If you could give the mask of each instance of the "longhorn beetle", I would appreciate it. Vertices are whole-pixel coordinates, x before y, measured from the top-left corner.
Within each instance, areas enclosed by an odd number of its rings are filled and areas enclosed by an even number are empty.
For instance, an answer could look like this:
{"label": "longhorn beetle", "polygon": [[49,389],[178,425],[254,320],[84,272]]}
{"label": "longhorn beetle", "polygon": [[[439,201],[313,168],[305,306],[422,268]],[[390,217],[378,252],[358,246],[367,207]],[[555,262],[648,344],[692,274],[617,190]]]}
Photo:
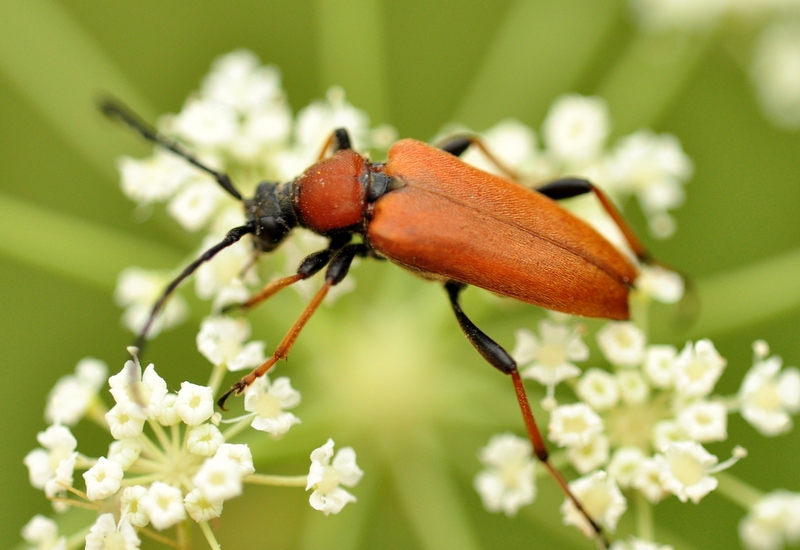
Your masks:
{"label": "longhorn beetle", "polygon": [[[295,274],[271,282],[245,302],[226,309],[249,309],[294,283],[308,278],[327,266],[324,282],[274,351],[273,355],[226,391],[216,402],[221,409],[231,394],[238,395],[288,354],[295,340],[331,288],[344,279],[355,256],[385,258],[424,278],[442,282],[460,329],[487,362],[511,378],[534,454],[593,528],[602,547],[608,546],[601,528],[572,493],[560,472],[552,465],[542,435],[537,427],[514,358],[471,321],[461,308],[459,294],[469,284],[501,295],[569,314],[620,320],[629,318],[628,295],[639,272],[636,266],[586,223],[559,206],[556,201],[592,192],[615,222],[640,262],[648,262],[648,253],[607,197],[586,179],[561,178],[532,191],[518,183],[475,137],[457,137],[437,148],[412,139],[399,140],[389,148],[387,161],[374,163],[353,150],[346,129],[336,129],[327,141],[317,162],[290,183],[261,182],[252,198],[244,199],[226,174],[206,166],[177,142],[161,134],[114,99],[101,103],[102,112],[127,124],[146,139],[170,151],[214,177],[223,189],[243,203],[247,223],[230,230],[222,241],[204,252],[167,286],[153,308],[137,342],[140,349],[156,315],[178,285],[219,252],[250,234],[257,253],[273,252],[296,227],[304,227],[329,239],[327,247],[304,258]],[[471,146],[479,147],[509,178],[492,175],[467,164],[457,158]]]}

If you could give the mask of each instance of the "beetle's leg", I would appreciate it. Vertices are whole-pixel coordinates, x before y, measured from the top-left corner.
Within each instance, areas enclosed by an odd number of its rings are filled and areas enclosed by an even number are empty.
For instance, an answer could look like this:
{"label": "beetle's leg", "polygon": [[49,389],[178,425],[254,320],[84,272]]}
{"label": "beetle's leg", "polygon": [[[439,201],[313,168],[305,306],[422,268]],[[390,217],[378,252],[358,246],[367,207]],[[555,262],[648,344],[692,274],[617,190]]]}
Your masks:
{"label": "beetle's leg", "polygon": [[162,147],[183,158],[191,164],[214,177],[220,186],[237,200],[243,200],[242,195],[233,185],[228,175],[213,169],[203,163],[176,141],[161,134],[153,127],[144,121],[130,109],[115,98],[108,98],[100,102],[100,108],[105,115],[119,120],[126,124],[146,139]]}
{"label": "beetle's leg", "polygon": [[464,313],[459,302],[459,295],[465,286],[461,283],[450,281],[445,284],[452,308],[462,331],[473,346],[490,364],[505,374],[510,375],[512,379],[516,395],[533,449],[533,453],[548,471],[568,498],[591,525],[595,532],[598,541],[604,549],[608,546],[601,527],[590,517],[581,503],[570,490],[566,481],[560,472],[550,463],[548,450],[535,420],[515,361],[506,350],[477,327]]}
{"label": "beetle's leg", "polygon": [[329,149],[331,149],[334,153],[341,150],[351,149],[351,143],[349,134],[345,128],[338,128],[329,136],[321,150],[319,155],[317,161],[321,160],[326,157]]}
{"label": "beetle's leg", "polygon": [[244,235],[252,233],[255,230],[249,225],[245,225],[229,230],[224,239],[219,243],[208,249],[198,258],[184,269],[165,289],[154,305],[149,316],[136,341],[135,345],[141,352],[148,333],[155,318],[169,297],[182,281],[187,278],[201,265],[210,260],[218,253],[222,250],[238,242]]}
{"label": "beetle's leg", "polygon": [[218,399],[217,405],[224,410],[224,403],[231,394],[239,395],[258,378],[268,372],[272,366],[280,360],[286,358],[297,337],[305,325],[317,309],[331,288],[342,281],[347,274],[355,255],[362,255],[366,253],[367,249],[366,245],[360,243],[347,245],[336,252],[328,266],[323,285],[310,301],[274,351],[273,355],[236,383]]}
{"label": "beetle's leg", "polygon": [[580,178],[563,178],[548,183],[536,189],[536,191],[554,200],[561,200],[593,192],[604,209],[609,215],[621,231],[631,249],[641,263],[649,263],[652,259],[649,253],[622,216],[611,200],[596,186],[587,180]]}
{"label": "beetle's leg", "polygon": [[459,136],[451,138],[447,141],[437,146],[441,149],[455,156],[459,157],[471,146],[475,146],[494,164],[496,168],[508,178],[518,182],[519,177],[513,170],[509,168],[490,152],[489,148],[485,145],[481,139],[476,136],[468,136]]}
{"label": "beetle's leg", "polygon": [[304,258],[297,270],[296,274],[278,279],[269,283],[243,303],[236,303],[225,306],[221,313],[229,313],[234,310],[244,311],[252,308],[267,300],[281,290],[299,281],[309,278],[314,275],[329,263],[334,254],[346,245],[351,239],[350,234],[343,234],[332,237],[327,248],[313,253]]}

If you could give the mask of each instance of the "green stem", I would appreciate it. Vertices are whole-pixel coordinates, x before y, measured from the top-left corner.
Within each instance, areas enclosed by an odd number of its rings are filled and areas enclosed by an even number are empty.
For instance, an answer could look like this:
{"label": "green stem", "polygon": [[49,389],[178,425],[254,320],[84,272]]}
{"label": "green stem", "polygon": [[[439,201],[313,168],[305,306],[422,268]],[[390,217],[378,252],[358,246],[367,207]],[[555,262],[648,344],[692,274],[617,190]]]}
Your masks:
{"label": "green stem", "polygon": [[212,388],[215,395],[218,391],[220,386],[227,372],[227,367],[223,364],[219,365],[215,365],[212,371],[209,381],[208,386]]}
{"label": "green stem", "polygon": [[226,441],[230,441],[237,435],[247,428],[251,424],[253,416],[252,414],[246,414],[242,419],[237,422],[232,426],[223,432],[223,436]]}
{"label": "green stem", "polygon": [[655,541],[653,507],[641,492],[636,491],[635,496],[637,536],[646,541]]}
{"label": "green stem", "polygon": [[164,429],[157,421],[152,420],[148,420],[148,423],[156,436],[163,451],[168,453],[171,446],[171,441]]}
{"label": "green stem", "polygon": [[126,487],[136,485],[146,485],[163,479],[163,474],[160,472],[156,473],[127,478],[129,477],[124,478],[121,482],[121,486]]}
{"label": "green stem", "polygon": [[747,510],[748,510],[766,496],[764,492],[743,481],[735,476],[725,472],[720,472],[715,474],[719,483],[717,491],[729,500]]}
{"label": "green stem", "polygon": [[205,537],[209,545],[212,550],[220,550],[220,546],[215,537],[208,522],[201,522],[199,524],[201,531]]}
{"label": "green stem", "polygon": [[162,461],[166,459],[165,452],[161,449],[148,437],[142,433],[138,438],[142,445],[142,455],[146,457],[151,458],[157,461]]}
{"label": "green stem", "polygon": [[260,474],[251,474],[244,479],[244,482],[259,485],[289,487],[305,487],[307,483],[307,475],[293,476],[287,476]]}

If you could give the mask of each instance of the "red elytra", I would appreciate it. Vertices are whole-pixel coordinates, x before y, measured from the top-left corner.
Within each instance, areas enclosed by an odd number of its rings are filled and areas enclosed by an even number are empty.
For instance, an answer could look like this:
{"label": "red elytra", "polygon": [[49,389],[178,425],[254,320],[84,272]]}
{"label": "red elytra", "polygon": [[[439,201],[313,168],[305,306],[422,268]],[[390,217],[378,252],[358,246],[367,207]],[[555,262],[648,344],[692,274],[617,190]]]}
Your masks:
{"label": "red elytra", "polygon": [[552,200],[517,183],[485,172],[464,163],[451,154],[414,140],[406,139],[394,144],[389,151],[385,172],[405,185],[376,200],[367,229],[367,242],[381,255],[428,278],[457,281],[538,306],[575,315],[613,319],[628,319],[628,292],[637,274],[636,269],[618,250],[586,223],[561,207]]}

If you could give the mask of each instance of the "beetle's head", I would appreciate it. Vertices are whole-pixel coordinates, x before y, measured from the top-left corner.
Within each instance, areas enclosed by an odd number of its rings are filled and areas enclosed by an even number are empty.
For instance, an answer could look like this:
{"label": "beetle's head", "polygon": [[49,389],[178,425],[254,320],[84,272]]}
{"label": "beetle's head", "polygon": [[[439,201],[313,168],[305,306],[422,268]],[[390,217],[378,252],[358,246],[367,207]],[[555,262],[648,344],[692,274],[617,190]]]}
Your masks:
{"label": "beetle's head", "polygon": [[268,252],[277,248],[297,224],[297,220],[291,202],[291,183],[262,182],[258,185],[254,198],[244,200],[244,206],[247,223],[252,225],[254,245],[262,252]]}

